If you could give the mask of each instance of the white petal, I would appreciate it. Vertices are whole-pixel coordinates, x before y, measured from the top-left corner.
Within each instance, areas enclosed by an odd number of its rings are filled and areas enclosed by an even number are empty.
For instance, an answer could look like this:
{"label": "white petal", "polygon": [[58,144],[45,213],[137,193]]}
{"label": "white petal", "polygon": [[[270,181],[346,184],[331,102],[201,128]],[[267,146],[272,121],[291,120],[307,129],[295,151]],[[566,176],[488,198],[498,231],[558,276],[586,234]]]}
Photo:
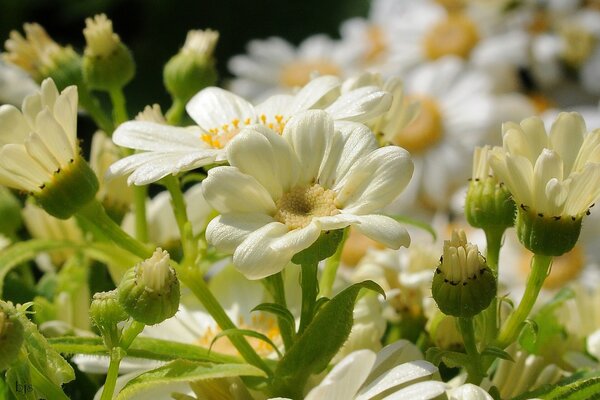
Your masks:
{"label": "white petal", "polygon": [[164,152],[169,151],[182,151],[203,148],[211,148],[200,138],[201,134],[200,129],[175,127],[148,121],[129,121],[120,125],[113,134],[113,141],[118,145],[129,148],[140,150]]}
{"label": "white petal", "polygon": [[449,391],[449,400],[493,400],[493,398],[482,388],[478,386],[471,384],[465,384]]}
{"label": "white petal", "polygon": [[340,361],[329,373],[320,384],[309,392],[305,399],[308,400],[319,400],[323,399],[332,400],[346,400],[353,399],[369,373],[372,366],[375,360],[375,354],[369,350],[359,350],[350,354]]}
{"label": "white petal", "polygon": [[60,162],[49,150],[41,138],[37,133],[32,133],[25,142],[25,146],[29,154],[40,163],[43,168],[48,171],[57,171],[61,166]]}
{"label": "white petal", "polygon": [[430,400],[437,399],[437,398],[445,393],[447,386],[445,383],[436,381],[426,381],[417,383],[393,393],[390,395],[381,400]]}
{"label": "white petal", "polygon": [[71,143],[67,134],[47,108],[38,114],[36,120],[37,131],[47,147],[60,162],[64,164],[75,157],[77,150],[76,145]]}
{"label": "white petal", "polygon": [[586,131],[585,123],[580,114],[574,112],[570,113],[560,113],[550,129],[550,140],[552,147],[560,156],[564,164],[564,171],[565,177],[569,175],[574,164],[584,139],[584,135]]}
{"label": "white petal", "polygon": [[313,221],[318,223],[322,230],[332,230],[344,228],[348,226],[353,225],[360,223],[360,217],[355,215],[341,213],[333,216],[317,217],[313,217]]}
{"label": "white petal", "polygon": [[368,237],[390,248],[397,249],[403,246],[407,248],[410,244],[410,237],[406,229],[397,221],[387,216],[381,215],[366,215],[359,217],[360,224],[355,225],[355,228]]}
{"label": "white petal", "polygon": [[245,240],[238,246],[233,255],[233,263],[246,278],[254,280],[263,278],[274,274],[282,270],[286,264],[290,262],[292,255],[286,253],[282,251],[274,251],[271,247],[272,242],[280,238],[288,232],[288,228],[285,225],[278,222],[272,222],[264,226],[249,234]]}
{"label": "white petal", "polygon": [[24,190],[32,192],[39,190],[39,182],[34,182],[28,179],[24,179],[5,169],[0,165],[0,184],[5,186],[20,190]]}
{"label": "white petal", "polygon": [[52,110],[55,118],[62,127],[72,147],[76,149],[77,143],[77,119],[78,97],[77,86],[70,86],[63,90],[63,91],[56,100],[56,102]]}
{"label": "white petal", "polygon": [[562,206],[562,204],[551,204],[546,192],[546,188],[549,181],[554,178],[561,182],[563,179],[563,164],[558,153],[548,149],[544,149],[535,164],[533,172],[533,203],[531,206],[535,205],[536,211],[543,213],[549,213],[556,216],[555,209]]}
{"label": "white petal", "polygon": [[297,115],[288,122],[283,132],[283,136],[288,142],[298,157],[301,168],[300,184],[307,184],[313,181],[318,175],[321,165],[328,150],[334,130],[333,125],[333,121],[326,112],[319,110],[310,110]]}
{"label": "white petal", "polygon": [[24,179],[27,183],[37,187],[50,180],[54,171],[47,171],[34,159],[27,153],[26,149],[23,145],[11,144],[7,144],[0,149],[0,167],[13,174],[16,175],[15,178]]}
{"label": "white petal", "polygon": [[365,400],[373,398],[387,391],[408,386],[411,382],[423,380],[429,378],[438,371],[437,367],[424,360],[416,360],[399,365],[388,371],[384,374],[380,376],[367,386],[362,388],[356,400]]}
{"label": "white petal", "polygon": [[[514,156],[507,155],[505,161],[508,174],[507,180],[505,182],[509,190],[513,196],[516,202],[528,205],[533,205],[533,197],[532,193],[533,187],[533,169],[532,165],[527,158],[520,156]],[[494,159],[490,159],[491,166],[496,171],[494,167]]]}
{"label": "white petal", "polygon": [[597,330],[588,336],[586,342],[586,347],[587,351],[597,359],[600,359],[600,330]]}
{"label": "white petal", "polygon": [[394,366],[408,362],[417,360],[421,360],[423,356],[420,350],[412,343],[406,340],[402,339],[386,346],[378,352],[376,361],[371,373],[366,381],[367,385],[379,376],[383,375],[386,371],[391,370]]}
{"label": "white petal", "polygon": [[315,221],[313,221],[304,228],[292,230],[273,241],[270,246],[273,251],[283,253],[288,255],[290,259],[297,253],[309,247],[316,241],[321,233],[321,226]]}
{"label": "white petal", "polygon": [[250,119],[251,123],[256,122],[256,117],[253,105],[244,99],[228,91],[215,87],[209,87],[201,91],[192,98],[186,105],[186,110],[193,120],[203,129],[207,131],[211,129],[218,129],[226,124],[230,124],[235,120],[245,123],[246,119]]}
{"label": "white petal", "polygon": [[368,121],[378,116],[387,111],[390,107],[392,102],[392,98],[391,94],[376,87],[372,86],[368,86],[353,90],[340,96],[333,104],[327,107],[326,111],[330,113],[334,119],[339,120],[362,122]]}
{"label": "white petal", "polygon": [[11,105],[2,105],[0,108],[0,146],[10,143],[22,144],[27,137],[31,130],[29,125],[26,120],[18,109]]}
{"label": "white petal", "polygon": [[308,83],[296,94],[288,112],[288,115],[293,115],[301,111],[319,107],[331,95],[339,88],[341,83],[340,79],[334,76],[321,76],[312,80]]}
{"label": "white petal", "polygon": [[257,212],[272,215],[275,211],[275,205],[269,193],[254,177],[241,173],[237,168],[224,166],[211,169],[208,174],[208,176],[203,182],[203,192],[206,199],[210,205],[221,213],[242,212]]}
{"label": "white petal", "polygon": [[393,201],[401,192],[410,180],[414,167],[409,153],[400,147],[388,146],[376,150],[359,160],[339,182],[335,184],[334,190],[338,193],[335,204],[346,213],[359,214],[366,214],[378,211]]}
{"label": "white petal", "polygon": [[220,251],[227,253],[233,253],[238,246],[247,238],[249,234],[269,223],[274,222],[273,218],[265,214],[259,213],[232,213],[216,216],[209,224],[206,231],[206,240],[213,245]]}
{"label": "white petal", "polygon": [[572,177],[572,180],[569,186],[569,193],[564,205],[564,213],[568,215],[575,216],[580,214],[586,211],[589,206],[597,200],[600,195],[600,164],[596,164],[588,163],[582,172]]}

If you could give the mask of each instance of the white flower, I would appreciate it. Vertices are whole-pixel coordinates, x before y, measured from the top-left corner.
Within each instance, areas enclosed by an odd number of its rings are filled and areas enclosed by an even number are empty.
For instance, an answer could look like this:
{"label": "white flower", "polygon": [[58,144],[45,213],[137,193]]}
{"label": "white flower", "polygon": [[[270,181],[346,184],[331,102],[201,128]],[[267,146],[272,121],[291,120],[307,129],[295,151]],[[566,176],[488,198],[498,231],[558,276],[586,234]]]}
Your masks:
{"label": "white flower", "polygon": [[490,164],[496,176],[506,184],[516,203],[531,208],[532,211],[553,217],[567,216],[580,218],[600,195],[600,129],[587,133],[585,123],[578,113],[561,113],[552,126],[548,135],[541,119],[533,117],[524,120],[519,124],[508,122],[503,125],[503,148],[494,148],[490,157]]}
{"label": "white flower", "polygon": [[306,39],[296,48],[282,38],[272,37],[265,40],[251,40],[247,46],[248,55],[238,55],[231,58],[228,63],[229,69],[238,77],[231,82],[230,87],[232,91],[252,100],[260,100],[274,94],[287,93],[307,84],[314,75],[335,75],[343,78],[352,75],[358,66],[356,62],[360,55],[360,49],[352,43],[346,43],[335,41],[321,34],[312,36]]}
{"label": "white flower", "polygon": [[423,359],[420,351],[413,345],[404,339],[382,348],[377,354],[369,350],[359,350],[348,355],[333,368],[320,384],[311,390],[304,400],[316,400],[320,399],[337,400],[364,400],[384,398],[413,400],[418,399],[424,400],[433,399],[445,394],[446,384],[435,380],[438,376],[437,368]]}
{"label": "white flower", "polygon": [[0,60],[0,104],[11,104],[16,105],[22,103],[24,98],[39,89],[38,85],[22,70],[10,64],[5,63]]}
{"label": "white flower", "polygon": [[281,271],[295,254],[313,244],[322,232],[354,225],[359,231],[389,247],[396,248],[409,243],[408,233],[392,218],[375,214],[395,198],[410,180],[413,166],[407,151],[394,146],[379,148],[372,133],[361,124],[346,123],[335,129],[332,118],[324,111],[312,110],[292,118],[286,125],[281,136],[269,129],[259,126],[243,130],[229,145],[227,151],[231,167],[212,168],[203,184],[205,198],[221,215],[209,223],[206,238],[220,250],[233,253],[234,264],[250,279],[258,279]]}
{"label": "white flower", "polygon": [[[336,120],[360,121],[372,119],[388,109],[392,100],[390,94],[374,86],[362,87],[338,97],[340,82],[336,77],[327,76],[314,79],[295,95],[277,95],[256,106],[236,95],[220,88],[212,87],[203,90],[191,99],[185,108],[199,126],[185,128],[173,127],[157,123],[141,121],[133,121],[127,122],[118,127],[113,136],[114,142],[118,145],[144,151],[128,157],[114,164],[109,170],[111,175],[119,175],[131,173],[127,183],[139,185],[148,184],[170,174],[174,174],[216,162],[226,161],[226,148],[229,142],[245,126],[253,124],[262,124],[280,133],[291,116],[308,109],[324,107]],[[329,96],[334,96],[335,101],[330,100]]]}
{"label": "white flower", "polygon": [[40,92],[27,97],[23,102],[22,112],[12,105],[0,105],[0,184],[29,192],[40,192],[46,184],[52,181],[56,172],[71,165],[79,155],[76,133],[78,96],[76,86],[69,86],[60,95],[52,79],[47,79],[42,82]]}

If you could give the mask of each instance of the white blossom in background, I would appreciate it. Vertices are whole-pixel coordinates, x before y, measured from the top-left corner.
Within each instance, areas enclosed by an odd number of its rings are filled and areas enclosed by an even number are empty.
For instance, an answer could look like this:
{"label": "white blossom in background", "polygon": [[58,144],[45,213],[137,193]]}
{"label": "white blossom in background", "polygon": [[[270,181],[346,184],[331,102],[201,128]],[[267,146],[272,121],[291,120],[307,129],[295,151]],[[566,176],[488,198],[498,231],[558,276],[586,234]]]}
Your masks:
{"label": "white blossom in background", "polygon": [[25,97],[35,92],[39,87],[24,71],[10,64],[5,63],[0,60],[0,104],[8,104],[17,105],[21,104]]}

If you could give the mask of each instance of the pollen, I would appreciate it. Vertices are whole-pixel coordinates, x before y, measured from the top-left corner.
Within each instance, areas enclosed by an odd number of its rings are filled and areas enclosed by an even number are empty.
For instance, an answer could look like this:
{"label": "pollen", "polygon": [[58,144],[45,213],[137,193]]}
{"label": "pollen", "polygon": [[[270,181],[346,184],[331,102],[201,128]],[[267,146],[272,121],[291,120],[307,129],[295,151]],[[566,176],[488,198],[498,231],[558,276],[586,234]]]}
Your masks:
{"label": "pollen", "polygon": [[318,184],[307,187],[303,186],[297,187],[286,193],[277,201],[277,211],[274,216],[276,220],[285,224],[290,230],[299,229],[305,227],[311,222],[313,217],[338,215],[339,211],[335,205],[335,192],[324,188]]}
{"label": "pollen", "polygon": [[474,22],[464,14],[458,13],[452,13],[449,17],[435,25],[425,36],[424,41],[424,52],[427,58],[431,60],[435,60],[447,55],[453,55],[464,58],[468,58],[472,49],[475,47],[479,40],[479,36],[477,28]]}
{"label": "pollen", "polygon": [[200,136],[200,139],[212,147],[218,149],[224,148],[231,139],[233,139],[245,125],[250,125],[252,122],[251,118],[246,118],[242,125],[239,118],[235,118],[229,123],[222,124],[220,127],[210,129],[205,133]]}

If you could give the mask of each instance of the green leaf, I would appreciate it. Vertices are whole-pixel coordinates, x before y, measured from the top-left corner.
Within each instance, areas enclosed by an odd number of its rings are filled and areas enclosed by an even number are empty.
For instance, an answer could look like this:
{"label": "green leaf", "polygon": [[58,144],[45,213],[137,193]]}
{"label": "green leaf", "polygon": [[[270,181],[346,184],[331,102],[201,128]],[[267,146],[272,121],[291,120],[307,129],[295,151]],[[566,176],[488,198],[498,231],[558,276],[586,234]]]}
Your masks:
{"label": "green leaf", "polygon": [[595,370],[593,371],[577,371],[570,376],[560,381],[556,384],[547,384],[533,391],[522,394],[512,400],[522,400],[534,398],[539,398],[547,400],[579,400],[598,399],[600,391],[600,371]]}
{"label": "green leaf", "polygon": [[265,335],[261,333],[252,330],[244,329],[239,329],[227,329],[220,332],[214,337],[210,344],[209,351],[213,348],[212,347],[217,340],[224,337],[237,336],[246,336],[253,337],[260,340],[265,342],[271,346],[277,353],[280,359],[282,355],[278,348],[272,341],[272,340]]}
{"label": "green leaf", "polygon": [[443,362],[447,366],[451,368],[459,368],[469,364],[469,360],[467,354],[447,350],[443,350],[437,347],[430,347],[426,352],[426,360],[437,366]]}
{"label": "green leaf", "polygon": [[323,371],[347,339],[350,333],[353,323],[353,309],[360,290],[364,288],[383,294],[383,289],[371,281],[364,281],[347,288],[323,305],[312,321],[301,335],[280,361],[276,369],[272,386],[276,395],[294,398],[301,396],[305,383],[310,375]]}
{"label": "green leaf", "polygon": [[258,305],[251,310],[252,312],[257,311],[261,311],[273,314],[280,318],[280,321],[282,321],[288,325],[290,332],[295,332],[295,319],[292,313],[286,308],[279,304],[273,303],[263,303]]}
{"label": "green leaf", "polygon": [[492,346],[487,346],[481,353],[482,356],[491,356],[495,358],[498,358],[514,362],[514,360],[511,355],[502,349],[498,347]]}
{"label": "green leaf", "polygon": [[521,329],[518,340],[519,344],[526,350],[531,353],[535,350],[538,337],[539,328],[536,322],[530,319],[528,319],[523,322],[523,326]]}
{"label": "green leaf", "polygon": [[[127,351],[128,355],[133,357],[164,361],[169,361],[177,359],[184,359],[192,361],[202,361],[220,363],[242,363],[241,358],[233,356],[221,354],[196,345],[174,342],[166,340],[137,337]],[[47,339],[52,347],[57,351],[64,354],[75,354],[108,355],[102,340],[100,337],[61,337]]]}
{"label": "green leaf", "polygon": [[344,233],[344,229],[337,229],[339,230],[323,231],[315,243],[308,248],[298,253],[292,258],[292,262],[299,265],[314,264],[331,256],[336,252],[337,248],[343,237]]}
{"label": "green leaf", "polygon": [[322,308],[320,307],[322,307],[330,301],[330,298],[326,297],[321,297],[317,299],[314,308],[316,313],[317,312]]}
{"label": "green leaf", "polygon": [[212,364],[182,360],[176,360],[166,365],[140,375],[130,381],[120,392],[115,399],[120,400],[128,399],[143,390],[147,390],[159,386],[172,383],[195,381],[205,379],[212,379],[243,376],[266,377],[264,371],[248,364]]}
{"label": "green leaf", "polygon": [[434,241],[437,240],[437,235],[433,227],[427,223],[423,221],[408,217],[409,216],[397,215],[391,215],[390,217],[399,222],[419,228],[431,234]]}

